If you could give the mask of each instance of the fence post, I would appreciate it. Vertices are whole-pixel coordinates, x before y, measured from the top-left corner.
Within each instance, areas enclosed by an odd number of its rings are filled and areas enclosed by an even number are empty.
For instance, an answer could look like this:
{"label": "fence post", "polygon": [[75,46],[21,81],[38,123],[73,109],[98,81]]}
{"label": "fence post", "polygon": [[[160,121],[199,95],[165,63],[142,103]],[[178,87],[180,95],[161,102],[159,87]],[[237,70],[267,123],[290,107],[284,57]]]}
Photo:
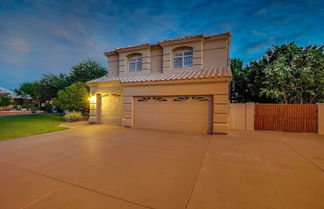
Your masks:
{"label": "fence post", "polygon": [[318,134],[323,135],[324,135],[324,103],[319,103],[317,104],[318,112]]}
{"label": "fence post", "polygon": [[254,119],[255,107],[255,103],[246,103],[246,130],[250,131],[254,131]]}

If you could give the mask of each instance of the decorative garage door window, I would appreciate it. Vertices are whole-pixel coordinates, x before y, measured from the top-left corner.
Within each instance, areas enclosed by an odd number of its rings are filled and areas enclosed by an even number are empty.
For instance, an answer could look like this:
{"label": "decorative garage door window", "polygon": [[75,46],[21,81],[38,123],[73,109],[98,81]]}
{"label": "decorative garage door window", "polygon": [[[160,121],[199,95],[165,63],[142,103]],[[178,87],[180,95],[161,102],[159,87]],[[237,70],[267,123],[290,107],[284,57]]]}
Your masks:
{"label": "decorative garage door window", "polygon": [[189,99],[189,97],[176,97],[178,98],[174,98],[173,101],[185,101]]}
{"label": "decorative garage door window", "polygon": [[194,100],[201,101],[209,101],[209,99],[205,97],[199,96],[195,96],[191,98]]}
{"label": "decorative garage door window", "polygon": [[113,93],[105,93],[107,94],[103,94],[102,97],[114,96],[115,97],[121,97],[121,94]]}
{"label": "decorative garage door window", "polygon": [[196,96],[190,97],[187,96],[183,97],[178,97],[173,99],[173,101],[177,102],[186,101],[190,99],[198,101],[208,101],[210,100],[206,97],[200,96]]}
{"label": "decorative garage door window", "polygon": [[[187,96],[184,96],[180,97],[171,97],[171,100],[169,101],[179,102],[191,100],[200,101],[209,101],[209,99],[208,97],[200,96],[193,96],[191,97]],[[137,99],[138,102],[155,101],[163,102],[168,101],[168,97],[142,97]]]}
{"label": "decorative garage door window", "polygon": [[140,98],[136,101],[141,102],[145,102],[150,100],[163,102],[166,101],[167,101],[167,99],[162,97],[143,97],[141,98]]}

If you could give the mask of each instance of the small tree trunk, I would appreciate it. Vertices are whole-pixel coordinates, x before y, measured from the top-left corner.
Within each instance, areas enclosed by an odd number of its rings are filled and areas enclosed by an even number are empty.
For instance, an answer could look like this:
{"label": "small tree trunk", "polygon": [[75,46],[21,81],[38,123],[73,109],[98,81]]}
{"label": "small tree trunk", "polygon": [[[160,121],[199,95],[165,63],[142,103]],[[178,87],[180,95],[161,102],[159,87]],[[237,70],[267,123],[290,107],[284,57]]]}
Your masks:
{"label": "small tree trunk", "polygon": [[288,100],[285,94],[284,95],[284,103],[287,104],[288,104]]}

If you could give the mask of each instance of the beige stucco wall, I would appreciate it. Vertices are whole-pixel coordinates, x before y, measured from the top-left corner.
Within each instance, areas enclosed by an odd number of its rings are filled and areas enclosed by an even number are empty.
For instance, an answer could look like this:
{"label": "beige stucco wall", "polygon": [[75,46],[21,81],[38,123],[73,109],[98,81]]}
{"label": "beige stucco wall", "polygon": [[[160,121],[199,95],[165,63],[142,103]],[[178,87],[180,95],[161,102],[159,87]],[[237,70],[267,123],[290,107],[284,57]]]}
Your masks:
{"label": "beige stucco wall", "polygon": [[229,40],[227,39],[208,39],[203,42],[203,58],[204,67],[207,68],[225,67],[225,66],[229,65],[228,61],[229,61],[228,55],[229,53]]}
{"label": "beige stucco wall", "polygon": [[254,113],[255,103],[231,103],[230,106],[230,129],[235,130],[244,130],[253,131],[254,129]]}
{"label": "beige stucco wall", "polygon": [[246,130],[246,104],[244,103],[231,103],[230,106],[230,129],[233,130]]}
{"label": "beige stucco wall", "polygon": [[[143,49],[132,50],[122,51],[119,52],[119,75],[133,75],[141,73],[149,73],[151,70],[151,47],[147,47]],[[132,55],[136,55],[137,54],[141,54],[142,58],[142,72],[129,72],[128,60]]]}
{"label": "beige stucco wall", "polygon": [[118,54],[114,54],[116,55],[111,55],[107,56],[108,66],[108,74],[111,76],[118,76],[119,66],[119,58]]}
{"label": "beige stucco wall", "polygon": [[151,72],[162,72],[163,62],[162,64],[163,51],[162,47],[155,47],[157,48],[152,48],[151,51]]}
{"label": "beige stucco wall", "polygon": [[193,66],[190,68],[175,68],[179,70],[194,69],[201,69],[203,66],[203,48],[202,39],[200,40],[191,41],[187,42],[173,43],[165,45],[162,45],[163,49],[163,72],[167,72],[175,70],[173,60],[173,55],[174,51],[181,47],[189,47],[193,49]]}

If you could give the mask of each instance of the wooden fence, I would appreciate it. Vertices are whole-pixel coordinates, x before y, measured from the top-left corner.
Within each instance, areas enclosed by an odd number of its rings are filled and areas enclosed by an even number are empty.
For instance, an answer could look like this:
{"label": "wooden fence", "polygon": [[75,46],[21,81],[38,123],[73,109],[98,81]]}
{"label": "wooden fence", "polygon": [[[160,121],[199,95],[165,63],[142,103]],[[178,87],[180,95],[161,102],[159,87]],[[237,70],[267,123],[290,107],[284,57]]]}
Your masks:
{"label": "wooden fence", "polygon": [[255,104],[254,126],[255,130],[271,130],[275,131],[298,132],[310,132],[317,133],[317,104]]}

